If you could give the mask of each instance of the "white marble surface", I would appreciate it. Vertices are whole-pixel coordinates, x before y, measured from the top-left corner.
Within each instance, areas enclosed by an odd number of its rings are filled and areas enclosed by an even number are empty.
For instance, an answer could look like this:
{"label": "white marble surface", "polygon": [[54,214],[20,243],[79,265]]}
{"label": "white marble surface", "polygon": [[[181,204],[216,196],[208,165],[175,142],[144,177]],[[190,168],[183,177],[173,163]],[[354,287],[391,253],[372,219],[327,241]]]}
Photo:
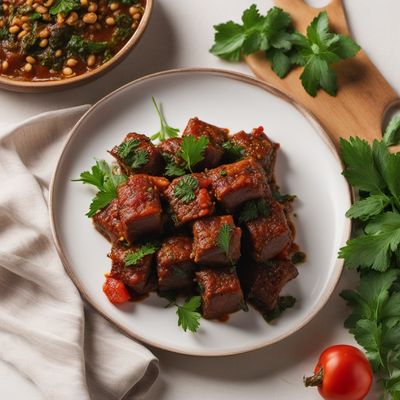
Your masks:
{"label": "white marble surface", "polygon": [[[162,371],[158,380],[145,400],[219,399],[286,400],[290,399],[307,400],[319,398],[316,391],[303,389],[302,376],[311,371],[321,349],[329,345],[339,343],[353,343],[353,339],[342,326],[347,310],[337,293],[342,289],[354,286],[353,273],[345,272],[336,291],[326,306],[308,326],[290,338],[269,348],[238,356],[219,358],[198,358],[178,355],[154,349],[155,354],[159,357]],[[121,85],[145,74],[171,68],[194,66],[226,68],[250,74],[245,64],[228,64],[207,53],[213,38],[212,25],[230,19],[239,19],[243,9],[255,2],[262,10],[272,6],[272,0],[259,1],[245,0],[157,0],[155,6],[154,13],[147,31],[138,46],[124,62],[110,73],[99,80],[80,88],[52,94],[39,94],[29,95],[0,91],[0,123],[5,124],[18,121],[46,110],[57,109],[67,106],[94,102]],[[398,47],[400,36],[400,26],[398,19],[400,4],[398,0],[345,0],[345,6],[353,35],[395,89],[400,93],[400,54]],[[7,364],[0,362],[0,398],[12,400],[42,400],[41,395],[32,384]],[[321,5],[328,2],[323,0],[308,0],[311,5]],[[378,397],[372,393],[368,399],[373,400]]]}

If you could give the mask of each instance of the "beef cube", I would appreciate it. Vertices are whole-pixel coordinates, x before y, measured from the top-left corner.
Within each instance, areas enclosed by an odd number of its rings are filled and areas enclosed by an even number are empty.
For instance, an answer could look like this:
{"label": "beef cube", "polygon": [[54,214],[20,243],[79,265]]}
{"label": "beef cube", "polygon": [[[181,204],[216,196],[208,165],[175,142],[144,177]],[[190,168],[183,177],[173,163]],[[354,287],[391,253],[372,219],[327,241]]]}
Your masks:
{"label": "beef cube", "polygon": [[109,276],[113,278],[121,280],[126,285],[129,287],[130,291],[139,294],[147,293],[153,287],[148,284],[152,269],[152,262],[155,255],[147,255],[137,262],[137,264],[128,266],[125,262],[125,258],[129,253],[133,253],[141,247],[140,245],[135,245],[128,247],[118,244],[114,244],[109,255],[112,262],[112,267]]}
{"label": "beef cube", "polygon": [[260,164],[267,174],[268,176],[272,176],[276,158],[277,151],[279,148],[279,144],[273,143],[264,132],[263,126],[255,129],[249,134],[248,134],[243,131],[234,134],[230,140],[231,143],[243,149],[245,156],[254,158]]}
{"label": "beef cube", "polygon": [[[240,257],[241,233],[241,229],[235,226],[233,219],[231,215],[226,215],[224,216],[217,216],[199,220],[193,223],[193,234],[194,238],[192,256],[195,262],[204,265],[227,266],[235,263]],[[228,240],[229,238],[228,254],[225,253],[225,249],[219,245],[218,238],[222,229],[225,229],[224,225],[228,226]]]}
{"label": "beef cube", "polygon": [[128,133],[120,145],[114,147],[109,153],[114,157],[115,157],[121,169],[125,174],[144,173],[152,175],[158,175],[162,172],[164,165],[164,161],[159,151],[156,146],[155,147],[148,136],[136,133]]}
{"label": "beef cube", "polygon": [[158,187],[152,178],[146,175],[139,174],[130,176],[126,183],[122,184],[117,188],[119,212],[123,234],[125,238],[128,242],[133,242],[144,235],[157,234],[161,233],[163,229],[163,219]]}
{"label": "beef cube", "polygon": [[[184,174],[185,168],[185,164],[184,160],[180,156],[180,152],[183,140],[180,136],[175,138],[171,138],[164,141],[159,144],[158,147],[159,150],[166,163],[165,175],[170,176],[178,176]],[[171,173],[169,167],[171,165],[176,166],[181,170],[181,174]]]}
{"label": "beef cube", "polygon": [[175,220],[175,225],[178,226],[182,225],[187,222],[203,217],[211,215],[214,211],[214,204],[207,189],[210,183],[209,179],[206,178],[204,174],[196,173],[198,174],[185,175],[185,176],[174,179],[164,193],[164,195],[168,202]]}
{"label": "beef cube", "polygon": [[243,294],[238,277],[234,268],[231,267],[218,269],[212,268],[203,269],[197,272],[196,273],[196,279],[200,288],[202,300],[202,314],[205,319],[213,319],[220,318],[237,311],[243,308],[244,303]]}
{"label": "beef cube", "polygon": [[109,240],[109,241],[114,242],[123,239],[123,233],[119,216],[118,200],[114,199],[110,204],[98,212],[93,216],[93,221],[95,228]]}
{"label": "beef cube", "polygon": [[263,197],[272,197],[264,175],[260,167],[253,158],[246,158],[235,163],[223,165],[209,171],[207,175],[210,178],[212,191],[215,197],[227,211],[233,211],[246,201]]}
{"label": "beef cube", "polygon": [[208,137],[209,143],[204,153],[204,160],[196,165],[196,172],[208,168],[214,168],[219,164],[224,152],[222,145],[227,139],[228,130],[220,128],[202,121],[196,117],[190,119],[183,133],[183,136],[191,135],[197,138],[203,136]]}
{"label": "beef cube", "polygon": [[287,248],[291,243],[292,237],[283,208],[279,202],[272,200],[269,204],[269,216],[261,216],[245,223],[246,233],[247,233],[246,238],[252,258],[257,262],[264,262],[275,257]]}
{"label": "beef cube", "polygon": [[194,273],[194,265],[190,258],[193,240],[187,236],[179,235],[181,236],[173,236],[164,240],[160,249],[157,254],[157,266],[158,286],[160,290],[172,290],[176,289],[189,288],[193,285]]}
{"label": "beef cube", "polygon": [[241,281],[245,290],[249,302],[262,311],[272,311],[276,306],[281,291],[286,284],[297,276],[298,272],[295,266],[288,260],[279,260],[275,259],[264,265],[262,264],[249,264],[243,267],[241,273],[242,271]]}

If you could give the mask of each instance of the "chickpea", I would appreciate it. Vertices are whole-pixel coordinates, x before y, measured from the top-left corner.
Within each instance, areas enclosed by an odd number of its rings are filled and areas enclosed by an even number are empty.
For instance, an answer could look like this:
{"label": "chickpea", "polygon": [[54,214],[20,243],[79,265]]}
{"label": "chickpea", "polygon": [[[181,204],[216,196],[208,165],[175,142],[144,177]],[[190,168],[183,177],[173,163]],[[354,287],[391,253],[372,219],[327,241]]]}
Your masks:
{"label": "chickpea", "polygon": [[48,0],[45,4],[44,2],[44,6],[48,8],[49,7],[53,5],[54,1],[55,0]]}
{"label": "chickpea", "polygon": [[107,17],[105,21],[106,24],[110,26],[111,26],[115,25],[115,21],[113,17]]}
{"label": "chickpea", "polygon": [[25,63],[24,70],[25,72],[29,72],[32,71],[32,64],[28,63],[26,65]]}
{"label": "chickpea", "polygon": [[80,0],[80,4],[84,7],[88,6],[88,0]]}
{"label": "chickpea", "polygon": [[140,10],[136,7],[135,6],[131,6],[129,9],[129,13],[132,15],[133,15],[137,14]]}
{"label": "chickpea", "polygon": [[31,64],[35,64],[36,63],[36,59],[35,58],[31,56],[27,56],[26,59],[27,63]]}
{"label": "chickpea", "polygon": [[87,65],[90,67],[94,65],[96,61],[96,59],[95,55],[92,54],[88,56],[87,59]]}
{"label": "chickpea", "polygon": [[61,49],[57,49],[55,53],[55,56],[58,57],[62,56],[62,50]]}
{"label": "chickpea", "polygon": [[41,5],[38,5],[36,8],[36,12],[41,13],[39,14],[44,14],[48,12],[48,9],[45,7]]}
{"label": "chickpea", "polygon": [[33,0],[27,0],[26,3],[27,6],[32,6],[33,2]]}
{"label": "chickpea", "polygon": [[62,71],[65,76],[69,76],[73,74],[73,72],[71,68],[69,67],[64,67]]}
{"label": "chickpea", "polygon": [[2,70],[4,71],[8,69],[9,65],[8,61],[3,61],[1,65],[2,66]]}
{"label": "chickpea", "polygon": [[46,28],[42,30],[39,33],[39,37],[42,38],[48,38],[50,35],[50,33],[48,29]]}
{"label": "chickpea", "polygon": [[28,23],[24,23],[22,26],[22,29],[26,31],[30,31],[30,25]]}
{"label": "chickpea", "polygon": [[14,25],[9,28],[9,32],[12,34],[17,33],[20,29],[20,27],[16,25]]}
{"label": "chickpea", "polygon": [[94,12],[96,11],[98,7],[96,3],[90,3],[89,8],[88,6],[88,11],[90,12]]}
{"label": "chickpea", "polygon": [[97,15],[93,12],[89,12],[84,15],[82,19],[86,24],[92,24],[96,23],[97,19]]}
{"label": "chickpea", "polygon": [[65,22],[66,22],[67,25],[74,25],[77,21],[79,17],[77,13],[75,12],[71,12]]}
{"label": "chickpea", "polygon": [[22,22],[26,22],[29,21],[29,17],[26,15],[25,15],[20,18]]}
{"label": "chickpea", "polygon": [[77,65],[78,64],[78,60],[77,60],[73,58],[69,58],[66,62],[66,65],[69,67],[73,67]]}
{"label": "chickpea", "polygon": [[142,17],[143,16],[139,13],[137,13],[133,15],[132,18],[137,21],[139,21]]}
{"label": "chickpea", "polygon": [[117,3],[111,3],[110,5],[110,9],[113,11],[117,10],[119,8],[119,4]]}
{"label": "chickpea", "polygon": [[25,30],[21,30],[23,31],[20,31],[17,37],[20,41],[28,32]]}
{"label": "chickpea", "polygon": [[7,11],[9,7],[7,4],[3,4],[2,7],[4,11]]}
{"label": "chickpea", "polygon": [[42,48],[46,47],[48,44],[48,39],[43,39],[39,42],[39,46]]}

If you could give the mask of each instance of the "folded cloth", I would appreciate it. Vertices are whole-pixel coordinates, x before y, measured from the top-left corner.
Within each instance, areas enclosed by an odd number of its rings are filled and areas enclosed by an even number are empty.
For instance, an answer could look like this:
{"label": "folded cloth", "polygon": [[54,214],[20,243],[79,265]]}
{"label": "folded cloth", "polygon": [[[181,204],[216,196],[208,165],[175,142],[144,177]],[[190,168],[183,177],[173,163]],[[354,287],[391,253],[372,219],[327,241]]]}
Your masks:
{"label": "folded cloth", "polygon": [[83,303],[77,290],[63,268],[52,241],[48,213],[48,200],[49,182],[68,131],[89,106],[81,106],[73,108],[45,113],[30,119],[16,126],[0,128],[0,353],[0,359],[11,364],[34,383],[45,399],[70,400],[85,400],[140,399],[148,390],[158,375],[158,361],[146,348],[123,335],[112,325]]}

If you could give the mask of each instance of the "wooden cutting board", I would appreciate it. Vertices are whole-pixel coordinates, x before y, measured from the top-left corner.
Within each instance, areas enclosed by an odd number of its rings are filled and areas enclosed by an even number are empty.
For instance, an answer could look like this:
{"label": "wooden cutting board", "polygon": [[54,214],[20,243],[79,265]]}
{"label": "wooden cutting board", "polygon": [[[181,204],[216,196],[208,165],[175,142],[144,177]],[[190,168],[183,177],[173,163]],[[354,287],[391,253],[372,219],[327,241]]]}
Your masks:
{"label": "wooden cutting board", "polygon": [[[303,68],[295,68],[284,79],[280,79],[272,70],[269,62],[261,52],[246,57],[246,61],[256,76],[284,92],[315,115],[319,120],[337,146],[340,137],[359,136],[371,141],[381,137],[383,119],[387,110],[399,102],[397,94],[370,60],[364,51],[360,51],[355,57],[338,63],[335,67],[337,72],[339,89],[336,97],[332,97],[325,92],[320,90],[315,98],[308,95],[304,89],[299,78]],[[275,4],[283,9],[291,15],[295,28],[305,35],[306,28],[315,16],[322,11],[327,10],[331,28],[336,32],[349,35],[349,29],[343,6],[342,0],[333,0],[325,7],[317,9],[308,5],[302,0],[275,0]]]}

